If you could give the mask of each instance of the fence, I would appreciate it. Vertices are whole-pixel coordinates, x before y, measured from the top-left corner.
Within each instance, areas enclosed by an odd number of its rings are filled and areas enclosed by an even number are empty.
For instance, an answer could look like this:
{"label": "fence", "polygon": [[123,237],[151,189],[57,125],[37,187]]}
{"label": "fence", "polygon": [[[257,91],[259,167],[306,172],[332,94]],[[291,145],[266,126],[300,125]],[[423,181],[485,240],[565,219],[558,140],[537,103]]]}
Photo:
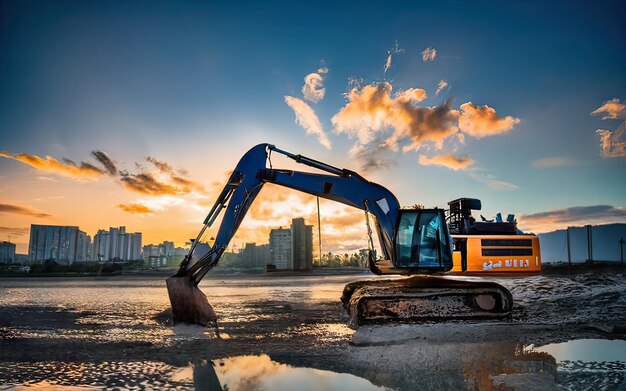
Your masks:
{"label": "fence", "polygon": [[624,257],[626,233],[626,224],[609,224],[609,225],[574,227],[570,227],[566,230],[560,230],[539,235],[542,258],[542,262],[546,263],[563,262],[570,262],[575,263],[595,261],[608,262],[623,262]]}

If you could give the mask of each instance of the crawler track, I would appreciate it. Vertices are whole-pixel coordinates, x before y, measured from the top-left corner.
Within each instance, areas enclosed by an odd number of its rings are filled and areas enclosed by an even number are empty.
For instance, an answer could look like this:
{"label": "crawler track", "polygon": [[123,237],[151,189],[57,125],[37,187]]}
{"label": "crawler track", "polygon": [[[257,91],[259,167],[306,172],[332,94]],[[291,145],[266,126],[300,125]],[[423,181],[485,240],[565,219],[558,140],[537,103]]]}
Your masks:
{"label": "crawler track", "polygon": [[423,276],[415,276],[398,280],[366,281],[355,282],[346,285],[341,299],[345,309],[349,313],[351,326],[357,326],[369,323],[461,319],[478,319],[507,317],[511,314],[513,301],[511,293],[501,285],[490,282],[475,282],[455,280],[443,277]]}

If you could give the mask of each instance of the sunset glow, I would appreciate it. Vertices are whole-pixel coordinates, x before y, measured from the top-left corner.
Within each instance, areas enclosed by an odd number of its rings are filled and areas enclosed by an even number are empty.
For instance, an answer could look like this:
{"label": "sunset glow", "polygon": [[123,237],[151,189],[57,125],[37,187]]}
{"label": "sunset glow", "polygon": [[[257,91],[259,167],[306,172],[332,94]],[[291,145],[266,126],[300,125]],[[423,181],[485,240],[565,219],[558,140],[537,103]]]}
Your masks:
{"label": "sunset glow", "polygon": [[[376,3],[329,4],[315,13],[304,3],[236,6],[229,4],[162,2],[3,2],[2,11],[0,81],[0,239],[17,243],[17,253],[26,253],[30,224],[74,225],[93,236],[97,230],[125,225],[130,232],[142,232],[144,244],[170,240],[181,246],[195,235],[233,168],[248,149],[262,142],[336,166],[353,170],[393,191],[402,204],[446,207],[448,201],[461,197],[481,198],[485,217],[501,212],[517,214],[521,229],[542,233],[570,225],[626,223],[626,25],[624,2],[579,3],[565,6],[558,3],[453,3],[458,12],[447,13],[450,4]],[[269,184],[262,191],[231,244],[267,243],[270,228],[287,227],[293,217],[302,217],[317,230],[316,198]],[[367,246],[364,212],[322,199],[321,210],[323,248],[347,253]],[[292,162],[277,157],[273,167],[304,170]]]}

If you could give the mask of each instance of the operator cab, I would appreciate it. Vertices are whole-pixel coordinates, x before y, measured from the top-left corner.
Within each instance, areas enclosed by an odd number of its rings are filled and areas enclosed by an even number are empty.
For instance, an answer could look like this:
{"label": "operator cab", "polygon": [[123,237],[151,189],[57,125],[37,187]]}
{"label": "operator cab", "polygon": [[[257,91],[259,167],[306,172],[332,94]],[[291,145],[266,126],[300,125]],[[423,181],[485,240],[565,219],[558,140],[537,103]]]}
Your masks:
{"label": "operator cab", "polygon": [[450,270],[453,266],[451,246],[451,240],[445,218],[444,209],[400,209],[399,214],[399,220],[394,248],[395,256],[395,262],[383,261],[376,262],[376,266],[380,269],[380,274],[431,274]]}

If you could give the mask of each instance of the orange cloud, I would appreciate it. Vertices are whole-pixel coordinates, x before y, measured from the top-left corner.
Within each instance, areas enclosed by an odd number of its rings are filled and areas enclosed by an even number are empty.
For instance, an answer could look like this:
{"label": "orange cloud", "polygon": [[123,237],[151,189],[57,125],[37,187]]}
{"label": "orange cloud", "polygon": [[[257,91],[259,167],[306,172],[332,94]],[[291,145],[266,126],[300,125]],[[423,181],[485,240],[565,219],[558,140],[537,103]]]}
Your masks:
{"label": "orange cloud", "polygon": [[458,114],[457,110],[452,110],[450,101],[435,107],[421,107],[416,104],[426,98],[426,92],[422,89],[410,89],[399,92],[392,96],[392,85],[387,82],[382,82],[375,85],[369,85],[362,87],[355,87],[347,94],[348,102],[331,120],[337,133],[344,133],[357,139],[359,145],[366,145],[378,139],[383,139],[383,145],[395,150],[401,142],[410,142],[402,149],[406,151],[419,148],[423,143],[432,142],[440,146],[444,139],[457,132],[456,121]]}
{"label": "orange cloud", "polygon": [[[338,210],[340,211],[330,214],[326,214],[321,218],[322,224],[327,225],[331,225],[339,228],[339,229],[351,226],[365,224],[365,216],[363,211],[355,208],[346,207]],[[316,218],[316,215],[312,216]]]}
{"label": "orange cloud", "polygon": [[146,206],[138,203],[131,203],[129,204],[119,204],[118,207],[119,208],[124,211],[133,214],[150,214],[154,212],[153,210]]}
{"label": "orange cloud", "polygon": [[626,208],[607,205],[595,205],[589,206],[573,207],[532,214],[524,215],[519,216],[518,224],[522,230],[538,233],[547,232],[559,229],[563,229],[569,226],[580,226],[590,224],[626,223]]}
{"label": "orange cloud", "polygon": [[375,85],[369,85],[362,87],[354,87],[347,95],[348,103],[336,115],[332,117],[331,121],[338,133],[345,133],[351,136],[356,136],[360,144],[366,144],[371,142],[374,138],[374,132],[381,132],[392,126],[391,121],[394,105],[394,101],[391,96],[392,88],[391,84],[385,82]]}
{"label": "orange cloud", "polygon": [[419,163],[422,165],[437,165],[449,168],[456,171],[461,170],[465,170],[475,163],[473,160],[466,156],[460,157],[456,156],[452,154],[447,154],[443,155],[436,155],[430,158],[424,155],[419,155]]}
{"label": "orange cloud", "polygon": [[590,114],[594,115],[598,115],[603,113],[607,114],[602,118],[603,120],[616,119],[626,119],[626,105],[620,102],[619,98],[615,98],[605,102],[602,106],[595,110]]}
{"label": "orange cloud", "polygon": [[112,159],[104,151],[93,151],[92,155],[104,168],[99,168],[88,162],[77,164],[68,158],[61,162],[49,156],[44,159],[37,156],[23,153],[13,154],[0,151],[0,157],[10,158],[29,165],[40,171],[63,175],[76,179],[85,179],[96,180],[105,174],[116,177],[120,185],[127,190],[140,194],[155,196],[166,195],[185,195],[195,192],[202,195],[206,193],[203,187],[184,176],[184,171],[175,172],[171,165],[151,157],[145,158],[157,169],[150,172],[145,170],[140,164],[135,163],[141,172],[135,174],[124,170],[120,171]]}
{"label": "orange cloud", "polygon": [[52,217],[52,215],[39,211],[33,208],[28,207],[14,204],[4,203],[0,203],[0,213],[9,213],[25,215],[33,216],[39,218],[45,218]]}
{"label": "orange cloud", "polygon": [[305,102],[297,98],[289,96],[284,97],[286,104],[293,109],[296,116],[296,123],[305,129],[306,133],[317,136],[320,143],[321,144],[328,149],[331,149],[331,145],[327,135],[322,126],[319,119],[312,108]]}
{"label": "orange cloud", "polygon": [[258,225],[264,224],[270,226],[288,225],[293,217],[301,217],[310,215],[316,208],[316,200],[314,196],[281,187],[277,185],[266,184],[255,200],[248,212],[248,216],[251,220],[255,220]]}
{"label": "orange cloud", "polygon": [[[352,252],[367,247],[367,231],[364,212],[355,208],[340,205],[330,210],[327,205],[322,210],[322,245],[324,253],[329,251],[338,252]],[[379,245],[374,232],[373,237],[375,245]],[[374,223],[371,219],[369,223]]]}
{"label": "orange cloud", "polygon": [[0,152],[0,157],[16,160],[42,171],[65,176],[75,179],[88,179],[92,180],[96,179],[105,173],[105,171],[96,167],[89,163],[83,162],[79,165],[70,160],[66,159],[62,162],[59,161],[50,156],[46,156],[45,159],[38,156],[24,153],[13,154],[6,152]]}
{"label": "orange cloud", "polygon": [[499,117],[494,109],[486,105],[482,106],[475,105],[470,101],[459,106],[462,112],[459,118],[459,126],[460,130],[476,138],[481,138],[497,134],[505,133],[512,129],[514,125],[520,122],[520,119],[509,116],[503,118]]}

